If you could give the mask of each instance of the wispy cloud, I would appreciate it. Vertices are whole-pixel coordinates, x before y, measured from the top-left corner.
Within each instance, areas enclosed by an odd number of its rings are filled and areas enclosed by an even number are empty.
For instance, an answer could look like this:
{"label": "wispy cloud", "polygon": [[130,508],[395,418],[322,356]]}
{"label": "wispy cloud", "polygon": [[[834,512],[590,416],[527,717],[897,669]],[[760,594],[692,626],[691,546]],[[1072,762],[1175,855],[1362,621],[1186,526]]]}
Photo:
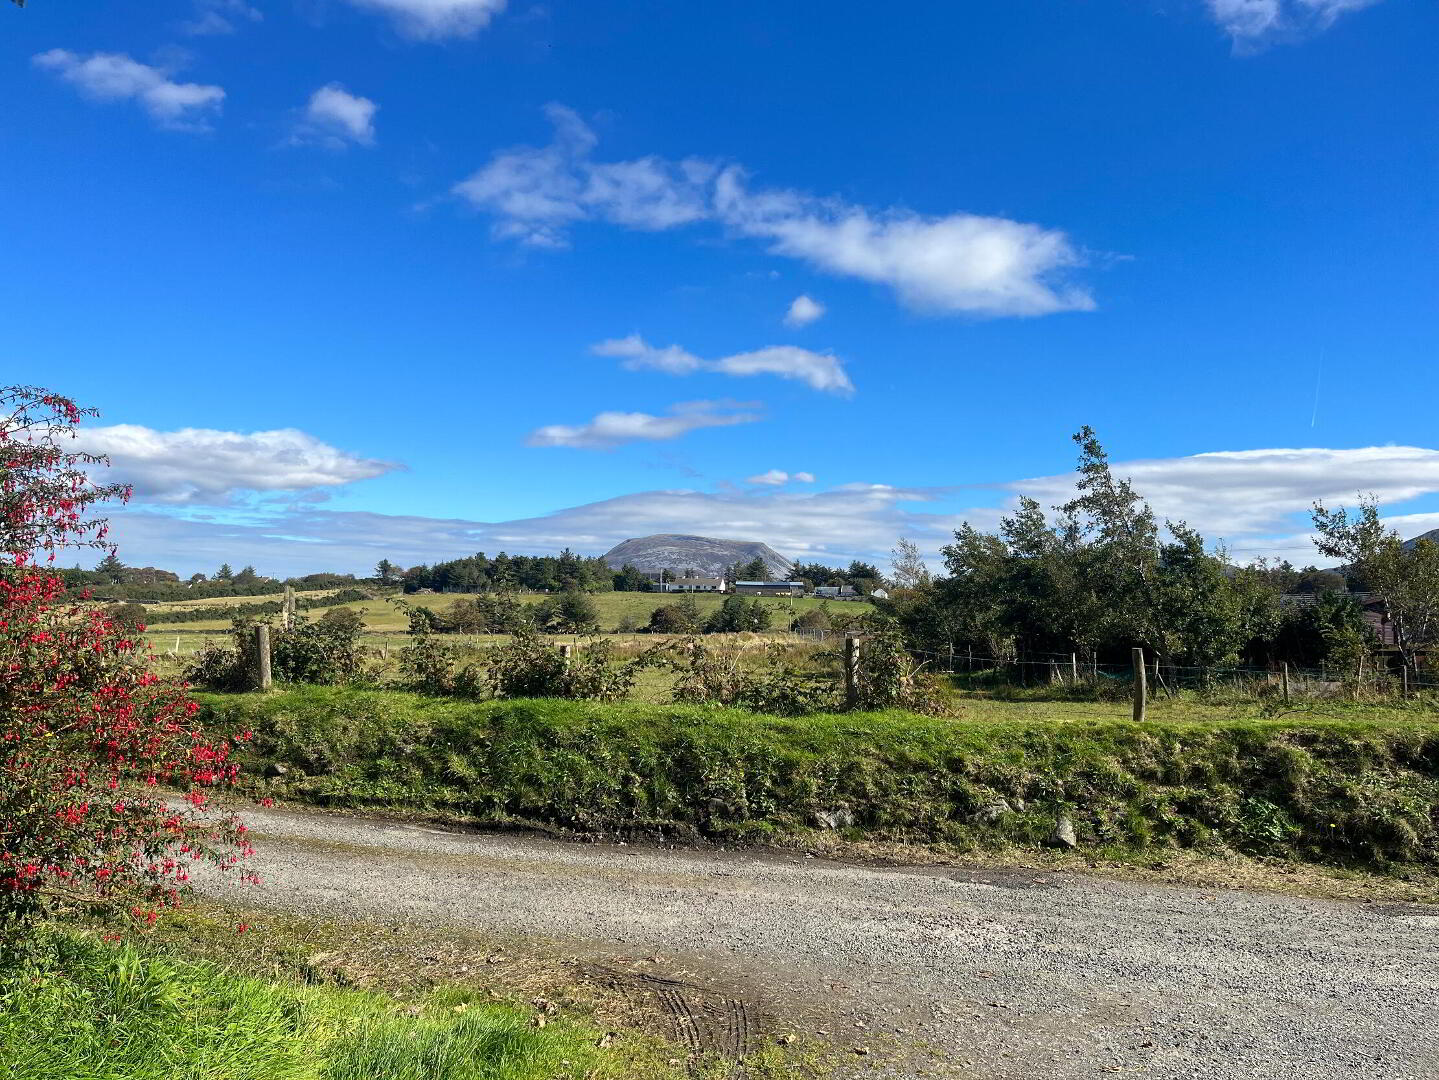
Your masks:
{"label": "wispy cloud", "polygon": [[294,491],[337,486],[382,475],[400,467],[392,463],[363,458],[334,447],[300,430],[286,429],[247,433],[190,428],[164,432],[138,425],[115,425],[82,429],[78,443],[84,451],[109,457],[106,480],[133,485],[136,501],[179,504],[224,504],[240,493]]}
{"label": "wispy cloud", "polygon": [[390,16],[404,35],[421,40],[437,40],[445,38],[471,36],[483,29],[507,6],[507,0],[348,0],[354,6],[378,11]]}
{"label": "wispy cloud", "polygon": [[783,321],[788,326],[799,328],[806,326],[820,319],[826,312],[826,306],[806,295],[800,295],[790,304]]}
{"label": "wispy cloud", "polygon": [[815,476],[811,473],[802,471],[791,473],[778,469],[771,469],[763,473],[748,477],[746,483],[763,486],[783,486],[791,482],[810,484],[815,482]]}
{"label": "wispy cloud", "polygon": [[236,32],[240,24],[262,22],[263,16],[259,10],[242,0],[195,0],[193,17],[180,25],[181,32],[195,36],[209,36],[224,35]]}
{"label": "wispy cloud", "polygon": [[1298,39],[1326,30],[1342,16],[1377,4],[1381,0],[1204,0],[1211,16],[1233,40],[1237,51],[1251,51],[1276,41]]}
{"label": "wispy cloud", "polygon": [[495,236],[541,247],[565,247],[570,228],[578,222],[597,221],[640,230],[664,230],[699,222],[717,223],[733,234],[767,242],[771,253],[797,259],[826,272],[888,286],[910,307],[934,313],[961,313],[978,316],[1030,316],[1095,307],[1088,291],[1067,281],[1067,273],[1084,262],[1081,253],[1064,232],[1004,218],[965,213],[924,215],[900,208],[874,209],[785,189],[751,188],[744,168],[692,158],[677,161],[651,156],[620,162],[595,161],[596,134],[570,109],[552,104],[547,110],[556,132],[549,146],[508,149],[452,189],[454,193],[493,216]]}
{"label": "wispy cloud", "polygon": [[124,54],[97,52],[85,57],[65,49],[53,49],[33,56],[33,63],[41,69],[51,71],[78,88],[83,95],[101,102],[132,100],[138,102],[157,124],[170,130],[209,131],[211,118],[219,112],[226,93],[220,86],[176,82],[162,69],[141,63]]}
{"label": "wispy cloud", "polygon": [[379,106],[371,99],[352,94],[338,83],[331,83],[316,90],[305,107],[294,133],[294,142],[316,143],[336,150],[352,143],[370,147],[375,142],[374,117]]}
{"label": "wispy cloud", "polygon": [[755,422],[761,419],[760,415],[729,402],[695,401],[673,405],[668,415],[657,416],[641,412],[603,411],[587,422],[575,425],[558,424],[541,427],[530,433],[526,442],[532,446],[609,450],[630,442],[674,439],[695,430]]}
{"label": "wispy cloud", "polygon": [[855,388],[838,357],[828,353],[820,353],[789,345],[774,345],[707,361],[676,345],[653,347],[637,334],[624,338],[604,341],[592,347],[594,353],[602,356],[623,358],[625,367],[633,370],[652,369],[675,375],[706,371],[742,377],[767,374],[802,382],[819,391],[843,395],[853,394]]}

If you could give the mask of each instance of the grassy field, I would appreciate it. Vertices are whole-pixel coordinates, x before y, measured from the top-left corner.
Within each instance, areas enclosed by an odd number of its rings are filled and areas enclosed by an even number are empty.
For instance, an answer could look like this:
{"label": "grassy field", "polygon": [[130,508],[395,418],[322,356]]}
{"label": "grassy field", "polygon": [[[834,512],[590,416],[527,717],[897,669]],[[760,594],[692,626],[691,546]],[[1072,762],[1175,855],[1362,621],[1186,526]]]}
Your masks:
{"label": "grassy field", "polygon": [[[676,596],[654,593],[613,592],[593,594],[602,630],[612,633],[626,619],[639,626],[645,625],[654,607],[680,599]],[[148,624],[155,636],[211,632],[229,629],[228,619],[166,624],[164,612],[174,609],[252,604],[280,600],[279,596],[229,598],[151,606],[147,608]],[[786,628],[794,615],[826,605],[833,617],[859,615],[873,610],[867,601],[826,602],[810,598],[784,598],[762,597],[761,602],[771,609],[774,628]],[[374,633],[403,633],[409,624],[400,609],[382,599],[339,605],[362,612],[368,631]],[[408,604],[442,611],[462,597],[453,594],[403,596]],[[720,606],[724,598],[714,594],[697,594],[694,599],[700,611],[706,615]],[[532,594],[519,597],[525,602],[537,603],[542,597]],[[304,598],[319,598],[330,593],[303,593]],[[318,617],[325,609],[318,609],[311,616]]]}
{"label": "grassy field", "polygon": [[380,992],[255,977],[216,963],[147,945],[111,944],[81,930],[51,928],[40,935],[37,958],[21,969],[0,973],[0,1075],[25,1080],[549,1080],[560,1077],[630,1080],[710,1075],[702,1069],[687,1072],[674,1047],[643,1038],[610,1035],[563,1014],[537,1024],[535,1010],[501,1002],[472,989],[452,985],[405,1001]]}
{"label": "grassy field", "polygon": [[960,849],[1045,844],[1061,816],[1070,818],[1084,848],[1119,858],[1178,848],[1270,855],[1363,866],[1434,865],[1439,856],[1439,722],[1432,710],[1335,706],[1324,714],[1266,718],[1258,707],[1175,703],[1142,726],[1123,718],[1123,706],[1099,703],[973,701],[955,719],[886,712],[779,718],[716,708],[554,701],[472,702],[357,689],[305,688],[269,695],[202,695],[210,723],[256,731],[251,765],[284,764],[283,779],[255,782],[273,795],[332,805],[407,809],[478,821],[526,822],[584,831],[680,837],[763,838],[802,830],[837,810],[854,838],[943,844]]}

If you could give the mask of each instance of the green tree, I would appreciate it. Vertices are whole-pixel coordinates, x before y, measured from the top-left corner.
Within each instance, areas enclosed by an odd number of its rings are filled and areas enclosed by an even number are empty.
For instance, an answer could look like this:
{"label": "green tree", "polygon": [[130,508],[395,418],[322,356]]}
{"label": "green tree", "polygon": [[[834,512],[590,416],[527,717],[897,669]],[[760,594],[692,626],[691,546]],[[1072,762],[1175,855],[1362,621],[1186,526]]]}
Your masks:
{"label": "green tree", "polygon": [[685,597],[691,601],[687,606],[683,601],[660,605],[652,611],[646,628],[650,633],[691,634],[699,630],[700,622],[692,597]]}
{"label": "green tree", "polygon": [[599,632],[598,609],[593,599],[588,594],[572,591],[564,593],[560,598],[555,612],[555,626],[562,633],[582,634]]}
{"label": "green tree", "polygon": [[769,629],[771,625],[771,615],[767,606],[757,599],[748,599],[730,594],[723,602],[720,608],[713,612],[704,625],[705,633],[757,632]]}
{"label": "green tree", "polygon": [[230,582],[234,575],[229,563],[223,563],[213,577],[217,581]]}
{"label": "green tree", "polygon": [[746,563],[737,563],[731,568],[730,577],[732,581],[754,581],[767,582],[773,580],[773,576],[768,565],[762,557],[757,557]]}
{"label": "green tree", "polygon": [[380,560],[375,569],[375,578],[379,585],[386,586],[391,586],[399,580],[401,570],[385,558]]}
{"label": "green tree", "polygon": [[233,577],[232,583],[237,586],[249,586],[259,582],[259,575],[253,566],[247,565]]}
{"label": "green tree", "polygon": [[1317,546],[1322,555],[1344,561],[1347,572],[1363,580],[1369,592],[1382,601],[1393,624],[1396,644],[1406,665],[1412,667],[1418,651],[1439,641],[1439,545],[1426,538],[1406,544],[1394,530],[1386,528],[1380,519],[1376,500],[1371,497],[1361,500],[1358,510],[1352,517],[1344,508],[1331,511],[1316,502],[1313,513]]}
{"label": "green tree", "polygon": [[650,578],[631,563],[625,563],[619,571],[615,572],[613,587],[615,591],[638,592],[647,590],[650,585]]}
{"label": "green tree", "polygon": [[96,566],[95,573],[101,575],[105,583],[120,584],[124,581],[126,567],[113,551],[105,556]]}

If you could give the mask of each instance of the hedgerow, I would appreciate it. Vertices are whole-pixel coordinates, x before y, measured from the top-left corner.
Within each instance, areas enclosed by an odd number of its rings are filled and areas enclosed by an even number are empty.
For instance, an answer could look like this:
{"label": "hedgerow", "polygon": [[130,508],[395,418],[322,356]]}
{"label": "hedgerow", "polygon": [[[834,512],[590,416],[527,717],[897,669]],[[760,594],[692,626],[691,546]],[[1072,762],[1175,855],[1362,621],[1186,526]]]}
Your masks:
{"label": "hedgerow", "polygon": [[1231,850],[1368,866],[1439,862],[1439,723],[1264,719],[1136,725],[1128,721],[1042,721],[976,722],[893,711],[782,717],[712,707],[547,700],[468,702],[349,688],[304,688],[269,696],[202,696],[207,720],[224,728],[256,732],[246,752],[256,765],[283,763],[285,776],[264,782],[269,793],[328,805],[401,808],[486,821],[522,821],[603,833],[652,832],[668,836],[758,837],[809,826],[818,814],[847,809],[859,837],[968,846],[1044,843],[1062,814],[1072,819],[1082,844],[1134,852],[1175,847]]}

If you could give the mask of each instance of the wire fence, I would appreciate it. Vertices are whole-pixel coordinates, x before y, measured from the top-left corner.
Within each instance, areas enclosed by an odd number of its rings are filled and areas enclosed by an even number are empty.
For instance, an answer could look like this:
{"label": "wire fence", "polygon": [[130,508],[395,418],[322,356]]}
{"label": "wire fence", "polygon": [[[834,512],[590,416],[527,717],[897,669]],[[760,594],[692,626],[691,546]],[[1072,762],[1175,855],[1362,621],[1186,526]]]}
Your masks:
{"label": "wire fence", "polygon": [[[1385,658],[1350,669],[1327,665],[1315,667],[1281,664],[1266,668],[1235,666],[1170,664],[1146,653],[1145,676],[1150,692],[1233,689],[1259,695],[1275,692],[1291,696],[1331,697],[1350,692],[1399,695],[1439,692],[1439,671],[1387,666]],[[973,676],[1016,686],[1094,687],[1108,684],[1131,686],[1136,678],[1135,664],[1105,662],[1071,653],[1047,653],[1006,656],[983,655],[966,649],[941,650],[910,648],[911,655],[933,673]]]}

